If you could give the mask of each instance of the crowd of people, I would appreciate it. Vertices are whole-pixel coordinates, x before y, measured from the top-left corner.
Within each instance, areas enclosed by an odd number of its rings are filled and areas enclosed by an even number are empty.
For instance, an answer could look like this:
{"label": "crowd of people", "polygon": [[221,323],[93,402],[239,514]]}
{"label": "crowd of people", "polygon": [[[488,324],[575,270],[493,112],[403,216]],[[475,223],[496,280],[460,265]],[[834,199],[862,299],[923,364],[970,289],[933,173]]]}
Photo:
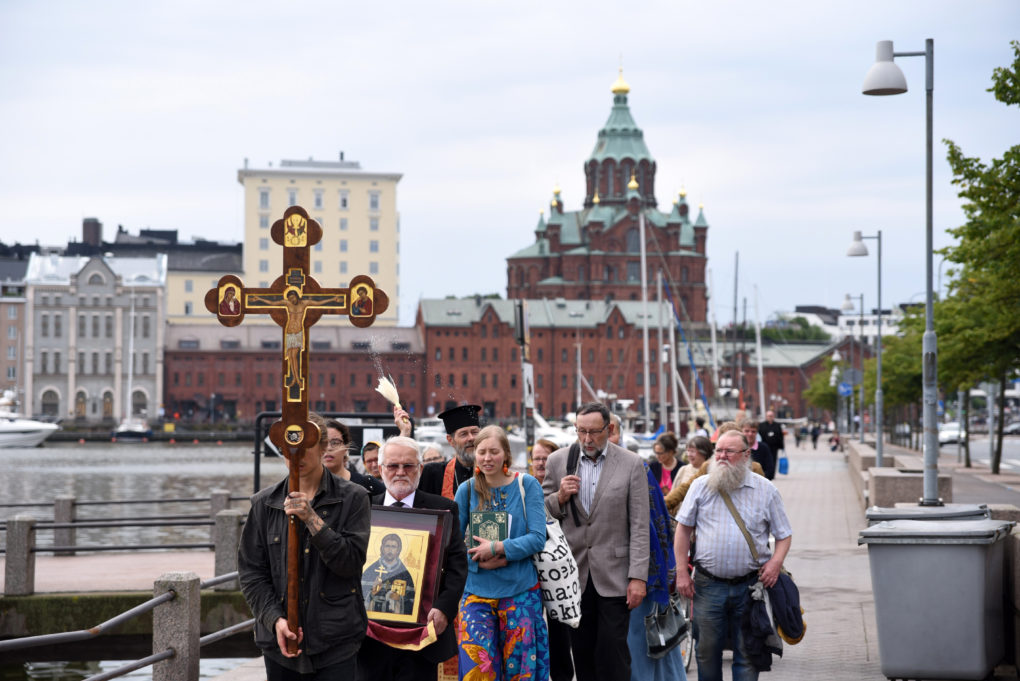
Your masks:
{"label": "crowd of people", "polygon": [[[342,422],[308,415],[320,437],[300,455],[297,490],[286,479],[254,495],[237,554],[241,587],[255,618],[255,642],[263,652],[268,681],[344,679],[437,679],[440,673],[464,679],[686,680],[680,646],[654,657],[648,651],[645,617],[668,606],[674,593],[692,600],[699,680],[722,679],[722,648],[733,648],[733,679],[757,679],[758,667],[741,623],[750,607],[750,585],[760,581],[766,589],[775,585],[791,544],[792,531],[773,479],[784,432],[770,411],[761,423],[751,419],[720,425],[710,437],[702,421],[685,442],[670,432],[656,438],[648,461],[622,446],[619,418],[600,403],[590,403],[576,411],[576,442],[565,448],[539,439],[531,451],[531,474],[513,471],[510,442],[501,426],[481,424],[481,407],[465,404],[441,413],[453,458],[413,440],[410,414],[395,406],[393,420],[401,434],[361,449],[362,473],[350,463],[351,432]],[[547,616],[533,557],[545,547],[547,522],[558,523],[576,562],[581,620],[576,629]],[[427,564],[410,546],[413,536],[373,523],[373,507],[421,509],[447,517],[448,537],[436,562]],[[288,627],[288,525],[297,525],[300,628]]]}

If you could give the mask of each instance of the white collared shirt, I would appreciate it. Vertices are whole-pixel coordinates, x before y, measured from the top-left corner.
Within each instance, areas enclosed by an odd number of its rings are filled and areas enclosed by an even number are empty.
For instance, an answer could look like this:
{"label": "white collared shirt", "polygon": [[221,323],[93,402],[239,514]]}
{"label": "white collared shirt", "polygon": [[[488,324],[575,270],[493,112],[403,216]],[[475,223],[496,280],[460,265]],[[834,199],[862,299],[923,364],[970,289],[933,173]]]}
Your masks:
{"label": "white collared shirt", "polygon": [[[416,491],[412,491],[409,495],[400,500],[405,507],[413,507],[413,503]],[[384,497],[383,506],[391,506],[398,500],[390,494],[391,493],[387,490]]]}
{"label": "white collared shirt", "polygon": [[598,454],[594,460],[587,456],[582,449],[579,458],[577,473],[580,479],[580,484],[578,494],[579,500],[585,512],[589,513],[605,460],[609,444],[608,439],[605,446]]}

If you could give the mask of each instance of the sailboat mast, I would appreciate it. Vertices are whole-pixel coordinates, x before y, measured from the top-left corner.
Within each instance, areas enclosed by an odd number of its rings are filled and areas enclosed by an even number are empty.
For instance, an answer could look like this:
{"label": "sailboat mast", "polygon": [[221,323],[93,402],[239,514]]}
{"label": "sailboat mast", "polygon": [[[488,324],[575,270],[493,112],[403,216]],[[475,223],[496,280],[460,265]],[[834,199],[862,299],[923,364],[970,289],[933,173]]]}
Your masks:
{"label": "sailboat mast", "polygon": [[759,398],[759,413],[760,419],[764,420],[765,416],[765,403],[766,398],[764,390],[763,373],[763,364],[761,334],[761,326],[759,313],[758,296],[758,288],[755,284],[755,300],[754,304],[755,316],[756,347],[757,365],[757,378]]}
{"label": "sailboat mast", "polygon": [[134,353],[135,315],[135,292],[133,288],[131,292],[128,332],[128,344],[127,363],[128,365],[124,414],[125,421],[132,416],[132,400]]}

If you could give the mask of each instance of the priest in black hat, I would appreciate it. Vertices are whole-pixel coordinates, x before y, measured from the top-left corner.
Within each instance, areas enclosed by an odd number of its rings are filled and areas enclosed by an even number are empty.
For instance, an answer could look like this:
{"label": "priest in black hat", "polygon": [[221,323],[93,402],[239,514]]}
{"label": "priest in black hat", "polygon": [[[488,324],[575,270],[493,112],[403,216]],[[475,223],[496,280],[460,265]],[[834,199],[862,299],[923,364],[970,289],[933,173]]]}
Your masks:
{"label": "priest in black hat", "polygon": [[419,489],[453,499],[458,486],[473,475],[475,466],[474,441],[480,429],[480,419],[481,407],[477,405],[461,405],[442,412],[438,416],[444,423],[447,434],[447,440],[454,450],[456,456],[448,462],[436,462],[425,465],[422,474]]}

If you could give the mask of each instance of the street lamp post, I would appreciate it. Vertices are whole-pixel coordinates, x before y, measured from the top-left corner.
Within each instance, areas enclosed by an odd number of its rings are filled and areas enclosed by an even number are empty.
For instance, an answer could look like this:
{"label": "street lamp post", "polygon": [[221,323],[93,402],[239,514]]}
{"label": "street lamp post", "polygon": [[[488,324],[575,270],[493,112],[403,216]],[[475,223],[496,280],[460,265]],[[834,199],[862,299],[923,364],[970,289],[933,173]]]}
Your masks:
{"label": "street lamp post", "polygon": [[[858,327],[861,331],[861,341],[859,345],[859,367],[860,375],[858,376],[859,414],[859,423],[858,427],[859,435],[859,442],[863,444],[865,440],[864,413],[863,367],[864,357],[864,346],[865,338],[863,330],[864,307],[863,302],[863,292],[857,296],[852,296],[846,293],[844,302],[840,308],[844,311],[852,311],[854,306],[852,298],[859,298],[859,322]],[[853,334],[851,330],[851,341],[853,341]]]}
{"label": "street lamp post", "polygon": [[863,239],[876,239],[878,244],[877,251],[877,301],[876,374],[875,409],[876,459],[876,467],[883,467],[883,400],[882,377],[882,305],[881,301],[882,283],[882,233],[879,229],[875,236],[862,236],[861,231],[855,231],[853,241],[847,252],[847,256],[855,257],[868,255],[867,246],[863,243]]}
{"label": "street lamp post", "polygon": [[937,493],[938,454],[939,450],[937,426],[937,344],[933,321],[933,97],[933,38],[925,41],[925,51],[903,52],[893,52],[893,41],[878,41],[876,48],[876,60],[867,74],[862,89],[863,94],[879,96],[901,94],[908,90],[904,74],[893,61],[895,57],[920,56],[925,57],[926,125],[926,294],[925,329],[922,342],[923,414],[924,448],[923,496],[919,504],[923,506],[934,506],[943,505]]}

